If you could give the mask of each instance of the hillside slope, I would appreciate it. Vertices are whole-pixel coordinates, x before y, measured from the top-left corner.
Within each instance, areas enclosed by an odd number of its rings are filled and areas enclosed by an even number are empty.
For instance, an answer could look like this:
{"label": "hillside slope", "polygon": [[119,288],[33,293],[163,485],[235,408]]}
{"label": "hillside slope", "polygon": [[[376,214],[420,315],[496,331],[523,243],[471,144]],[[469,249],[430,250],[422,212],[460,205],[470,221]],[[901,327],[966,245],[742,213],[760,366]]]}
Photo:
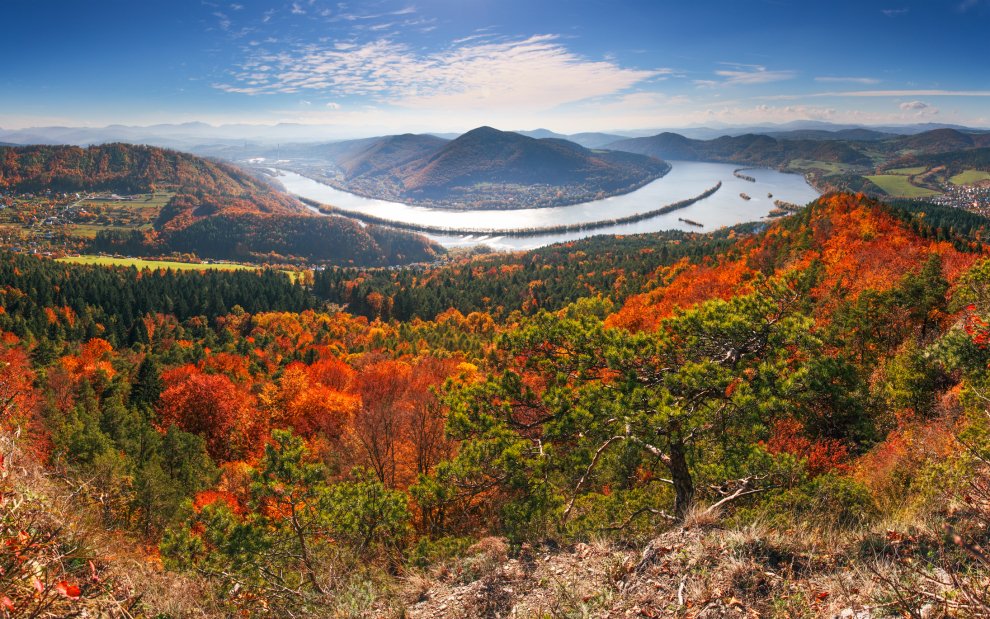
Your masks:
{"label": "hillside slope", "polygon": [[[431,260],[441,249],[421,236],[375,228],[366,228],[349,219],[312,216],[297,200],[269,185],[266,181],[232,165],[166,149],[122,144],[112,144],[83,148],[68,146],[31,146],[0,149],[0,186],[12,192],[65,194],[99,192],[127,194],[166,192],[173,194],[153,218],[153,229],[109,227],[92,241],[95,250],[147,255],[187,252],[203,257],[260,261],[309,260],[372,265]],[[392,251],[391,245],[402,245],[401,251]],[[66,205],[74,201],[74,197],[66,195]]]}
{"label": "hillside slope", "polygon": [[[10,255],[0,262],[0,545],[9,550],[0,579],[0,612],[41,616],[95,615],[119,602],[131,616],[274,617],[880,617],[982,617],[990,613],[986,523],[990,521],[990,438],[985,395],[990,384],[990,263],[980,242],[988,220],[925,203],[882,204],[859,195],[832,194],[779,221],[703,235],[680,233],[566,243],[546,250],[409,269],[346,269],[339,288],[358,294],[371,312],[360,317],[322,305],[329,268],[309,282],[277,272],[154,272],[64,264],[31,255]],[[576,302],[551,288],[562,280],[582,293]],[[401,298],[395,287],[428,287],[426,296]]]}
{"label": "hillside slope", "polygon": [[431,155],[444,146],[448,141],[431,135],[404,134],[343,143],[335,149],[328,150],[328,153],[343,172],[346,178],[352,181],[363,176],[374,177],[382,174],[386,174],[411,162]]}
{"label": "hillside slope", "polygon": [[871,159],[845,141],[813,139],[784,140],[761,134],[749,134],[738,136],[724,136],[711,140],[695,140],[670,132],[648,137],[632,138],[611,143],[607,148],[669,159],[716,161],[765,166],[781,166],[794,159],[802,159],[859,165],[869,165]]}
{"label": "hillside slope", "polygon": [[740,242],[734,249],[714,259],[691,263],[686,261],[655,273],[655,289],[630,297],[622,308],[609,318],[610,324],[632,330],[649,330],[680,309],[715,298],[726,299],[751,292],[761,277],[790,271],[801,272],[812,266],[819,270],[817,285],[810,297],[821,303],[823,312],[830,310],[839,299],[854,300],[864,291],[884,292],[896,285],[904,274],[920,268],[929,257],[938,256],[947,277],[952,281],[978,258],[976,253],[959,251],[948,241],[922,237],[909,227],[896,211],[878,202],[850,194],[830,194],[818,199],[799,214],[771,226],[764,233]]}

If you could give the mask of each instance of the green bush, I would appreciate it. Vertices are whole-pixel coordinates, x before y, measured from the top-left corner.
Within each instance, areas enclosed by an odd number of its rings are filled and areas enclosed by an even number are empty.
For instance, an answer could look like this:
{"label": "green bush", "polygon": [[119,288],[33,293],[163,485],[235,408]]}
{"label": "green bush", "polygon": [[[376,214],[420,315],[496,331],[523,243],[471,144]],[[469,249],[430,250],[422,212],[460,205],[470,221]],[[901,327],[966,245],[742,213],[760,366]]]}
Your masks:
{"label": "green bush", "polygon": [[774,526],[786,527],[801,524],[826,527],[853,528],[863,526],[878,517],[880,512],[872,496],[864,486],[851,478],[829,473],[814,478],[796,487],[769,496],[751,512],[752,516]]}

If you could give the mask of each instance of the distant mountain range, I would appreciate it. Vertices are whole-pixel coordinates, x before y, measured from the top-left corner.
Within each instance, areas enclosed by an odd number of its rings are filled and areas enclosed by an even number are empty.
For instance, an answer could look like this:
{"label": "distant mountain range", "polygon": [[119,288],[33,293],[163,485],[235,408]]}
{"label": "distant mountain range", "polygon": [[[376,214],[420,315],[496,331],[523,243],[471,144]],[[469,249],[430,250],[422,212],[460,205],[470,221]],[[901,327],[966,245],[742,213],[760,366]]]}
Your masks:
{"label": "distant mountain range", "polygon": [[621,140],[608,144],[607,148],[667,159],[719,161],[762,166],[781,167],[798,160],[835,163],[867,167],[890,160],[917,154],[936,154],[990,146],[990,133],[965,133],[949,127],[911,135],[895,135],[872,131],[867,133],[859,129],[843,130],[841,134],[854,137],[841,138],[837,135],[827,138],[810,138],[807,130],[772,135],[760,134],[747,134],[739,136],[725,136],[710,140],[691,139],[679,134],[667,132],[652,136]]}
{"label": "distant mountain range", "polygon": [[[837,189],[881,192],[865,178],[882,169],[920,165],[944,154],[963,153],[946,159],[954,169],[984,168],[982,149],[990,149],[990,131],[935,124],[871,127],[804,121],[747,128],[732,127],[694,128],[632,137],[618,133],[560,134],[544,128],[511,133],[484,126],[461,135],[411,133],[340,141],[318,139],[320,132],[304,125],[251,126],[230,124],[219,127],[198,123],[142,127],[112,126],[99,129],[59,127],[0,132],[0,142],[85,142],[109,137],[130,143],[150,143],[220,159],[282,166],[360,195],[437,207],[496,209],[566,205],[631,191],[665,173],[669,160],[713,161],[774,168],[804,174],[821,190]],[[288,138],[285,142],[272,141],[273,137]]]}
{"label": "distant mountain range", "polygon": [[[579,202],[632,190],[662,175],[670,166],[656,158],[623,152],[591,150],[573,142],[553,137],[537,138],[481,126],[450,141],[431,135],[408,134],[296,148],[288,153],[315,162],[314,169],[330,161],[336,168],[336,175],[320,174],[328,182],[349,191],[376,197],[439,206],[456,206],[470,208],[502,208],[547,206]],[[292,165],[297,167],[305,163],[293,160]]]}
{"label": "distant mountain range", "polygon": [[610,143],[630,136],[609,133],[591,132],[587,132],[572,134],[561,134],[545,129],[538,129],[529,131],[517,131],[519,134],[539,139],[550,138],[565,140],[570,141],[590,149],[600,148]]}
{"label": "distant mountain range", "polygon": [[[104,127],[74,127],[54,126],[19,129],[0,129],[0,142],[12,144],[85,145],[113,142],[142,143],[202,153],[210,149],[247,150],[267,145],[301,143],[324,143],[359,136],[362,130],[346,126],[281,123],[273,125],[229,124],[216,126],[200,122],[145,126],[112,125]],[[707,126],[678,128],[660,127],[650,129],[564,134],[547,129],[523,130],[515,132],[529,137],[566,139],[588,148],[599,148],[623,138],[650,136],[665,132],[674,132],[693,139],[711,139],[723,136],[758,134],[797,139],[870,139],[870,133],[909,135],[945,128],[971,133],[988,131],[947,124],[930,123],[898,126],[871,126],[831,123],[816,121],[795,121],[787,123],[744,126]],[[453,139],[461,135],[456,133],[434,133],[438,138]],[[363,137],[375,135],[370,129]],[[861,135],[854,134],[855,130],[865,130]]]}
{"label": "distant mountain range", "polygon": [[[834,139],[835,134],[859,130],[895,135],[912,135],[939,129],[953,129],[965,132],[990,132],[990,129],[979,129],[954,124],[936,123],[924,123],[904,125],[873,126],[852,124],[841,124],[818,121],[801,120],[778,124],[732,126],[728,125],[673,128],[657,128],[653,130],[644,130],[620,132],[632,137],[646,137],[664,132],[675,132],[690,138],[707,140],[725,136],[733,137],[748,134],[758,134],[801,139],[803,134],[814,139]],[[851,139],[861,139],[854,136],[847,136]]]}

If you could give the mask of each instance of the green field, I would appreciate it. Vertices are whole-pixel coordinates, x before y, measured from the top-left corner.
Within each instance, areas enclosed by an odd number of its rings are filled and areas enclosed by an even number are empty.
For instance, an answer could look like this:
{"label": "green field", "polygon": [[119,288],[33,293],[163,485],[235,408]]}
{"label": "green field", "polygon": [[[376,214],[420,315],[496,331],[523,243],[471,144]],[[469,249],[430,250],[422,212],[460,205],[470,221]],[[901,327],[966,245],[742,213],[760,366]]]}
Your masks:
{"label": "green field", "polygon": [[124,226],[119,226],[92,224],[79,224],[73,223],[66,226],[65,229],[71,236],[87,239],[94,239],[98,233],[102,231],[113,231],[126,232],[135,228]]}
{"label": "green field", "polygon": [[912,167],[893,169],[887,170],[886,173],[890,175],[898,175],[911,176],[921,174],[927,171],[928,168],[924,166],[920,166],[916,167]]}
{"label": "green field", "polygon": [[119,266],[134,267],[140,270],[147,269],[199,270],[215,269],[220,270],[232,270],[255,269],[259,267],[240,264],[226,263],[186,263],[182,262],[133,258],[120,258],[90,255],[81,255],[57,259],[61,262],[80,264],[93,264],[107,266]]}
{"label": "green field", "polygon": [[974,170],[966,170],[961,173],[951,177],[950,182],[956,185],[964,185],[973,184],[981,181],[990,180],[990,173],[984,171]]}
{"label": "green field", "polygon": [[937,192],[924,188],[915,186],[910,183],[907,176],[887,174],[885,175],[873,175],[864,177],[880,187],[883,191],[892,196],[913,198],[926,197],[937,194]]}
{"label": "green field", "polygon": [[79,201],[79,204],[84,206],[101,207],[146,208],[162,208],[175,196],[174,192],[156,192],[145,194],[134,194],[134,200],[126,200],[122,201],[112,200],[103,200],[96,198],[85,198]]}
{"label": "green field", "polygon": [[793,170],[802,171],[809,171],[813,169],[820,170],[829,174],[841,174],[855,170],[856,166],[841,163],[810,160],[797,159],[789,162],[788,167]]}

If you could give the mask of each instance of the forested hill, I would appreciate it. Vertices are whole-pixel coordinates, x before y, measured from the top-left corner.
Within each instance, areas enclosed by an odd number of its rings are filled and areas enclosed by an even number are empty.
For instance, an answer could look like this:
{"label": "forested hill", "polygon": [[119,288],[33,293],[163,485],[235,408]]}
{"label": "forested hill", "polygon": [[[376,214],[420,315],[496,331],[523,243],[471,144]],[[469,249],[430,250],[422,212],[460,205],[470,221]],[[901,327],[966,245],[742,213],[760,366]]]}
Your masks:
{"label": "forested hill", "polygon": [[661,161],[606,151],[592,151],[569,141],[551,138],[535,139],[512,132],[504,132],[488,127],[479,127],[445,144],[429,157],[410,163],[402,170],[404,187],[410,194],[443,195],[456,188],[469,187],[477,183],[502,183],[532,185],[589,185],[608,192],[625,189],[655,177],[666,168]]}
{"label": "forested hill", "polygon": [[[150,219],[151,226],[116,226],[99,232],[89,245],[92,250],[150,256],[182,252],[204,257],[250,261],[307,261],[374,266],[433,260],[443,249],[421,236],[377,227],[364,227],[351,219],[313,216],[295,199],[249,173],[234,166],[167,149],[127,144],[111,144],[82,148],[71,146],[33,146],[0,148],[0,188],[9,192],[70,194],[64,204],[72,203],[72,193],[111,192],[122,194],[143,194],[166,191],[172,196]],[[131,204],[122,200],[119,204],[127,207]]]}
{"label": "forested hill", "polygon": [[298,212],[302,210],[296,201],[287,195],[273,191],[268,185],[251,175],[229,164],[210,160],[177,151],[148,146],[114,143],[83,148],[72,146],[26,146],[0,149],[0,187],[21,191],[38,192],[46,190],[61,192],[108,191],[127,194],[166,190],[238,201],[241,209],[262,212]]}

